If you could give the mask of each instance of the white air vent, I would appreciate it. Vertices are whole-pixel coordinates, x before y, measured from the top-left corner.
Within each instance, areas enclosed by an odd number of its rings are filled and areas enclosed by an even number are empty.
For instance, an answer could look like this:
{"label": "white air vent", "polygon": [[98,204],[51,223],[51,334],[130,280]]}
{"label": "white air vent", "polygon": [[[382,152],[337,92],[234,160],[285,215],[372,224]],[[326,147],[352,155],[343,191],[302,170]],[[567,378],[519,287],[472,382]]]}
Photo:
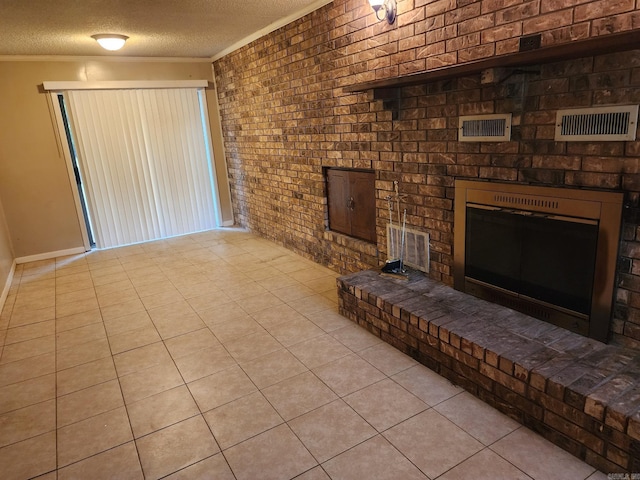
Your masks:
{"label": "white air vent", "polygon": [[492,115],[460,116],[459,120],[459,141],[464,142],[494,142],[509,141],[511,133],[511,114],[494,114]]}
{"label": "white air vent", "polygon": [[[405,229],[404,252],[403,261],[406,266],[414,268],[424,272],[428,272],[430,259],[429,254],[429,235],[430,234],[407,228]],[[387,249],[389,260],[397,260],[400,256],[402,241],[402,229],[400,226],[387,224]]]}
{"label": "white air vent", "polygon": [[638,114],[638,105],[630,105],[628,106],[609,106],[578,109],[559,110],[557,113],[555,141],[634,141],[636,137]]}

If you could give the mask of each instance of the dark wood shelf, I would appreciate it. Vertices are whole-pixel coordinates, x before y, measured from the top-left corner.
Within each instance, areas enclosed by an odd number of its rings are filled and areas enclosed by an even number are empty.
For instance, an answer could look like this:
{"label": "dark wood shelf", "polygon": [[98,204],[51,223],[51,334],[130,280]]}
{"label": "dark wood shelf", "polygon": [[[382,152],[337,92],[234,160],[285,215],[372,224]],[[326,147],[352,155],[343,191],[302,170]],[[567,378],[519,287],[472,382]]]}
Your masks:
{"label": "dark wood shelf", "polygon": [[541,48],[533,50],[497,56],[471,62],[449,66],[409,75],[360,83],[345,87],[344,90],[348,92],[360,92],[375,89],[395,88],[422,84],[480,73],[484,70],[494,68],[507,68],[522,67],[617,52],[640,49],[640,30],[633,30],[625,32],[604,35],[583,40],[570,42]]}

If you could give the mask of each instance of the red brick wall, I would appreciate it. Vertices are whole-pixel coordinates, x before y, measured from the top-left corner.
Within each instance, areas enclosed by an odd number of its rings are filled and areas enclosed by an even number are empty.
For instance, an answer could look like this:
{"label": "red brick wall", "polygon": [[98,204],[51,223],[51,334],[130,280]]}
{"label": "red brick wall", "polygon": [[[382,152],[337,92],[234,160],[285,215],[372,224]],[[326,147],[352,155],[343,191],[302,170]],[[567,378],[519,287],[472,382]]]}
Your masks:
{"label": "red brick wall", "polygon": [[[407,195],[408,225],[431,234],[431,277],[452,284],[453,208],[453,183],[456,178],[477,178],[626,191],[626,206],[613,334],[615,341],[640,348],[640,240],[638,200],[640,189],[640,142],[565,143],[553,141],[556,109],[615,103],[640,103],[640,51],[527,67],[527,73],[515,73],[501,83],[481,85],[479,75],[400,89],[399,98],[389,101],[374,100],[371,93],[345,94],[343,87],[364,81],[387,78],[518,50],[519,36],[541,32],[543,46],[639,27],[640,7],[634,0],[406,0],[399,2],[398,22],[391,26],[377,21],[366,0],[337,0],[325,7],[217,61],[215,67],[234,208],[238,223],[343,273],[376,266],[385,259],[385,226],[388,216],[385,198],[392,190],[394,179],[400,182],[401,191]],[[332,166],[375,169],[378,209],[378,245],[371,245],[327,232],[325,188],[322,168]],[[476,113],[513,113],[514,119],[513,140],[505,143],[457,143],[457,116]]]}

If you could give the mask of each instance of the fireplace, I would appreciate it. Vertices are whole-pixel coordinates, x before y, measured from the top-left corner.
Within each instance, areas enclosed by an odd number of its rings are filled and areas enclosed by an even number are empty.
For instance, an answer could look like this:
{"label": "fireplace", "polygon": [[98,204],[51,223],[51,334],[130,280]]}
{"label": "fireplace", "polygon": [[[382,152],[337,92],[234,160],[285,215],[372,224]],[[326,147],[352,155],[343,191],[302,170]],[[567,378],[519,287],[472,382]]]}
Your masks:
{"label": "fireplace", "polygon": [[622,205],[622,193],[457,180],[455,186],[454,252],[454,285],[456,289],[505,306],[589,337],[607,342],[611,318]]}

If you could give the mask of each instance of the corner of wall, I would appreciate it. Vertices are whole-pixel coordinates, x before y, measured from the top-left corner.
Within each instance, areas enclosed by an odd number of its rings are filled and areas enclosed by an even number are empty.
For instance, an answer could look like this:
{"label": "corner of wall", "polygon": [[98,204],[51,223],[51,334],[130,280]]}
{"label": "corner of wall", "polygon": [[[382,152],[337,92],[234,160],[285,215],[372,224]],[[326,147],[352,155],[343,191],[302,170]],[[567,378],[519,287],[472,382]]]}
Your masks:
{"label": "corner of wall", "polygon": [[[17,263],[13,259],[12,265],[6,278],[4,287],[0,295],[0,314],[3,310],[9,294],[10,288],[12,284],[14,276]],[[0,329],[2,324],[0,319]]]}
{"label": "corner of wall", "polygon": [[[0,285],[4,284],[0,294],[0,313],[2,312],[12,283],[16,267],[16,262],[7,224],[4,213],[3,205],[0,200]],[[0,321],[0,328],[2,326]]]}

